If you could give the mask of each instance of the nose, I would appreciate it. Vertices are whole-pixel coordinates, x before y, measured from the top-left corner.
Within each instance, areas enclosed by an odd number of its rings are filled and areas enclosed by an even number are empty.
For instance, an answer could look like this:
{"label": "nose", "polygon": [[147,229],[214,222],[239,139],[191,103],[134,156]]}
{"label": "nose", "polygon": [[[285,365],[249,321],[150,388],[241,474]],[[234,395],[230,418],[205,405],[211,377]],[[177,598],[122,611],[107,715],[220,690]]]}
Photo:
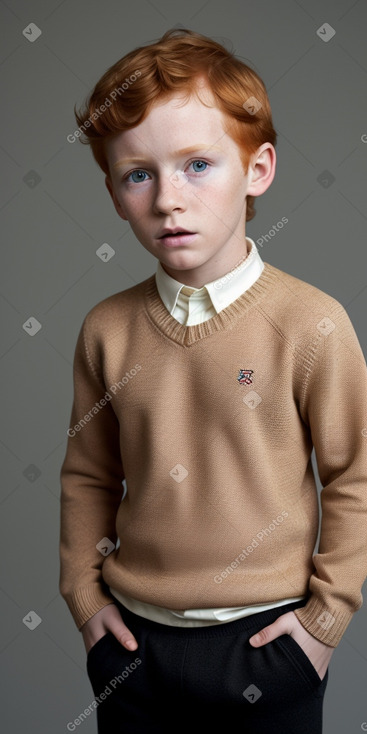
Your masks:
{"label": "nose", "polygon": [[161,178],[157,181],[157,185],[154,205],[156,210],[164,213],[168,213],[175,209],[185,209],[185,192],[187,180],[187,176],[181,171],[178,170],[171,173],[164,173]]}

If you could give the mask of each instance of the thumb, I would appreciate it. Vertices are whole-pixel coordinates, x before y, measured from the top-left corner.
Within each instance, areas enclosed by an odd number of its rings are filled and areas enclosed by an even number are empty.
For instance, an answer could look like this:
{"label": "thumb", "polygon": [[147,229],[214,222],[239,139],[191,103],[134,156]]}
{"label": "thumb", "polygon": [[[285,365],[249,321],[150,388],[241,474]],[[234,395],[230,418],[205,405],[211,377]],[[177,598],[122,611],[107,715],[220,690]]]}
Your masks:
{"label": "thumb", "polygon": [[134,651],[138,648],[138,644],[135,638],[131,632],[126,626],[123,622],[119,622],[114,620],[114,621],[110,623],[109,631],[116,637],[120,644],[130,651]]}
{"label": "thumb", "polygon": [[252,636],[249,640],[250,644],[254,647],[260,647],[284,634],[290,634],[292,629],[292,618],[288,615],[293,613],[291,613],[287,613],[280,616],[276,621],[260,630],[259,632]]}

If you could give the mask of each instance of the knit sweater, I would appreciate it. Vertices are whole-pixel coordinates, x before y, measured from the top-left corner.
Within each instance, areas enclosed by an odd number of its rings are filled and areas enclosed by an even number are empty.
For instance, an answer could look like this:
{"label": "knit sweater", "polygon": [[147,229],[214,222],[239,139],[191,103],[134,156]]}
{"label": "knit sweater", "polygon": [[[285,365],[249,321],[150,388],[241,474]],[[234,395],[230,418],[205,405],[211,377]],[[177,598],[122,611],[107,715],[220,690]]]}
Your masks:
{"label": "knit sweater", "polygon": [[[367,385],[365,360],[351,321],[340,303],[318,289],[266,263],[257,281],[231,304],[204,323],[186,327],[173,318],[159,297],[154,276],[97,304],[85,317],[77,340],[74,362],[74,397],[66,454],[61,471],[61,567],[60,588],[78,627],[112,600],[109,586],[141,601],[172,609],[231,607],[258,604],[308,594],[307,604],[295,612],[300,622],[315,637],[335,648],[362,600],[361,589],[367,574]],[[319,550],[314,554],[318,528],[318,498],[310,455],[314,446],[322,489],[321,495],[322,517]],[[127,493],[123,496],[122,479],[126,479]]]}
{"label": "knit sweater", "polygon": [[[251,287],[263,271],[264,264],[255,243],[250,237],[246,236],[242,255],[234,267],[225,274],[199,288],[193,288],[170,276],[159,260],[156,267],[155,279],[159,295],[170,314],[182,324],[189,326],[202,323],[221,311]],[[305,597],[292,597],[265,604],[229,608],[178,610],[167,609],[131,598],[110,586],[111,593],[124,607],[144,618],[170,626],[189,627],[208,626],[223,624],[295,601],[299,601]]]}

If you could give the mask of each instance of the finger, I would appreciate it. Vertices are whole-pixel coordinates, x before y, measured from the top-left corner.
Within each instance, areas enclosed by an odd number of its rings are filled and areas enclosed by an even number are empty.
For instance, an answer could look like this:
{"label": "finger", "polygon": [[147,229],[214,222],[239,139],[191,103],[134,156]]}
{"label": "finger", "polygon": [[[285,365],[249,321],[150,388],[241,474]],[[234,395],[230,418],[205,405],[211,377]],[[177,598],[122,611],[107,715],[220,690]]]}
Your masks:
{"label": "finger", "polygon": [[287,614],[282,615],[273,623],[263,628],[249,639],[250,644],[255,647],[259,647],[268,643],[280,636],[287,633],[290,634],[292,630],[291,618],[289,617],[287,612]]}
{"label": "finger", "polygon": [[124,647],[130,651],[136,650],[138,648],[138,644],[135,638],[129,629],[122,623],[116,623],[110,625],[110,630],[118,640]]}

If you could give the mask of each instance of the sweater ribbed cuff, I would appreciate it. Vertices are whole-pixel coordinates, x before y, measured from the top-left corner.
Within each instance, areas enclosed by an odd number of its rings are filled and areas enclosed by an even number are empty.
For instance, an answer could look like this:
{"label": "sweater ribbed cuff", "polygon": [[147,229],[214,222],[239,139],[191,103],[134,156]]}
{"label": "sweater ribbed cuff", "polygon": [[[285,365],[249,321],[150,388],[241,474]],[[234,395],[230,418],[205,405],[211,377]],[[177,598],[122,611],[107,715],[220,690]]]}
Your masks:
{"label": "sweater ribbed cuff", "polygon": [[67,604],[78,629],[80,629],[84,623],[105,606],[116,601],[112,596],[104,592],[102,588],[99,584],[91,584],[90,586],[83,587],[64,597]]}
{"label": "sweater ribbed cuff", "polygon": [[294,612],[300,622],[309,633],[322,642],[332,647],[336,647],[340,641],[346,629],[352,618],[353,613],[328,606],[323,602],[312,595],[308,602],[304,607],[294,610]]}

